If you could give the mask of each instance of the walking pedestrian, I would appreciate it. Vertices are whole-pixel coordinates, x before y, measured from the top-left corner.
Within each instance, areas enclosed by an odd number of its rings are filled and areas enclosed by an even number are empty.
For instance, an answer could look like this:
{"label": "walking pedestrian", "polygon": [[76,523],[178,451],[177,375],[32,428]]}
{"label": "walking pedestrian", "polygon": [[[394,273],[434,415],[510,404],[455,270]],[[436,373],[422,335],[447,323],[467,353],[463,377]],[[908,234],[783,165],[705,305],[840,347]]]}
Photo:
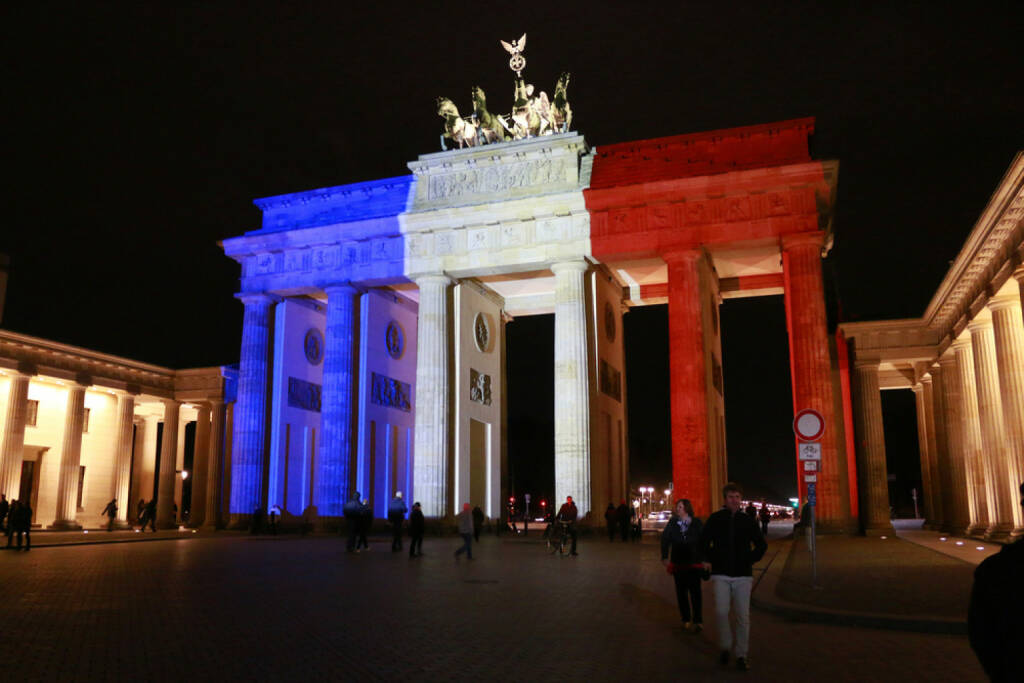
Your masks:
{"label": "walking pedestrian", "polygon": [[15,530],[15,521],[17,517],[17,512],[20,506],[20,501],[16,499],[11,502],[8,511],[8,521],[5,533],[7,537],[6,548],[12,548],[13,537]]}
{"label": "walking pedestrian", "polygon": [[453,553],[457,562],[460,556],[464,551],[467,555],[468,560],[472,560],[472,544],[474,529],[474,524],[471,512],[471,507],[468,502],[463,504],[463,508],[461,512],[457,514],[458,531],[463,540],[463,545]]}
{"label": "walking pedestrian", "polygon": [[753,502],[749,502],[744,511],[751,519],[756,520],[757,518],[757,509]]}
{"label": "walking pedestrian", "polygon": [[613,542],[614,540],[616,529],[616,522],[617,516],[616,509],[613,503],[609,502],[608,506],[605,513],[605,517],[609,542]]}
{"label": "walking pedestrian", "polygon": [[[743,491],[737,484],[731,482],[722,487],[726,506],[710,515],[701,535],[700,550],[705,559],[704,567],[710,569],[720,650],[720,663],[727,666],[731,654],[735,654],[737,669],[749,670],[748,654],[749,632],[749,604],[752,585],[752,565],[764,556],[767,546],[755,520],[741,511]],[[735,624],[735,638],[730,623],[730,610]]]}
{"label": "walking pedestrian", "polygon": [[392,552],[398,552],[402,550],[402,534],[405,515],[408,509],[402,497],[402,491],[397,491],[394,498],[390,502],[388,508],[388,519],[392,526]]}
{"label": "walking pedestrian", "polygon": [[661,558],[669,574],[673,576],[680,615],[685,629],[699,633],[702,629],[702,587],[701,582],[704,572],[700,547],[700,540],[703,524],[694,514],[691,501],[687,499],[681,499],[676,502],[674,511],[661,535]]}
{"label": "walking pedestrian", "polygon": [[760,521],[762,534],[767,539],[767,531],[771,515],[766,499],[762,498],[761,505],[758,515]]}
{"label": "walking pedestrian", "polygon": [[358,552],[356,546],[357,536],[360,524],[361,512],[360,494],[357,490],[343,506],[343,512],[347,528],[348,536],[346,546],[347,552]]}
{"label": "walking pedestrian", "polygon": [[256,505],[251,516],[250,525],[250,533],[254,535],[261,533],[264,519],[264,511],[262,506]]}
{"label": "walking pedestrian", "polygon": [[145,511],[146,503],[141,497],[136,506],[136,521],[141,524]]}
{"label": "walking pedestrian", "polygon": [[472,514],[474,525],[474,540],[478,542],[483,525],[485,516],[479,504],[472,509]]}
{"label": "walking pedestrian", "polygon": [[425,519],[419,502],[415,502],[409,516],[410,552],[410,558],[423,555],[422,550],[422,543],[425,530]]}
{"label": "walking pedestrian", "polygon": [[356,546],[357,550],[362,549],[369,550],[367,535],[373,520],[373,511],[368,499],[364,499],[360,507],[358,529],[358,537]]}
{"label": "walking pedestrian", "polygon": [[114,526],[116,516],[118,508],[116,502],[116,497],[109,502],[107,504],[101,513],[101,516],[108,516],[107,532],[111,532]]}
{"label": "walking pedestrian", "polygon": [[270,508],[269,515],[269,522],[270,532],[273,536],[277,534],[277,520],[280,513],[280,508],[276,504]]}
{"label": "walking pedestrian", "polygon": [[14,519],[15,531],[17,538],[17,549],[22,550],[22,536],[24,533],[25,543],[25,551],[31,550],[31,541],[30,537],[32,514],[32,508],[27,500],[20,503]]}
{"label": "walking pedestrian", "polygon": [[156,530],[155,524],[157,504],[157,499],[154,497],[146,504],[144,512],[144,520],[141,525],[141,530],[144,531],[147,523],[150,525],[151,529],[155,534]]}
{"label": "walking pedestrian", "polygon": [[561,522],[567,522],[567,530],[572,540],[570,555],[577,556],[577,539],[576,522],[578,515],[578,511],[571,495],[567,497],[566,501],[560,508],[556,518]]}
{"label": "walking pedestrian", "polygon": [[7,525],[7,518],[10,507],[10,505],[4,494],[0,494],[0,532],[6,533]]}
{"label": "walking pedestrian", "polygon": [[635,513],[634,509],[628,506],[625,499],[622,499],[616,511],[617,523],[621,537],[622,542],[628,542],[631,528],[631,521]]}
{"label": "walking pedestrian", "polygon": [[[1019,681],[1021,673],[1018,650],[1024,639],[1024,591],[1021,587],[1024,574],[1024,538],[1004,546],[1000,552],[984,560],[975,571],[968,612],[968,632],[970,644],[986,673],[993,682]],[[1020,505],[1024,508],[1024,482],[1019,489],[1021,497]]]}

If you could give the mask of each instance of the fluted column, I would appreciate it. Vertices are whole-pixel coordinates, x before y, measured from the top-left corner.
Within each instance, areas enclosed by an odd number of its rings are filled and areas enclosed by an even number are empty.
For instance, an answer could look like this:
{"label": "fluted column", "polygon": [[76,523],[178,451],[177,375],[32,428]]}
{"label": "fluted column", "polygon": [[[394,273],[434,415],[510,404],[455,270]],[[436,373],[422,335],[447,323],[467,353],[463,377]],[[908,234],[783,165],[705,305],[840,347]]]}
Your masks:
{"label": "fluted column", "polygon": [[979,419],[973,355],[970,335],[963,335],[953,343],[958,371],[960,401],[960,433],[968,492],[970,519],[968,535],[984,534],[989,526],[989,502],[986,493],[981,453],[982,449],[982,439]]}
{"label": "fluted column", "polygon": [[877,361],[856,361],[855,368],[854,394],[857,446],[857,465],[859,477],[860,507],[861,520],[865,530],[869,534],[892,529],[888,491],[885,442],[878,376],[879,365]]}
{"label": "fluted column", "polygon": [[[1011,502],[1019,496],[1019,484],[1024,481],[1024,319],[1022,315],[1021,298],[1014,294],[993,297],[987,305],[992,312],[996,356],[1004,421]],[[1013,505],[1014,515],[1014,537],[1024,535],[1024,511],[1020,505]],[[1020,271],[1024,285],[1024,268]]]}
{"label": "fluted column", "polygon": [[134,428],[134,414],[135,400],[134,395],[126,392],[117,392],[117,417],[114,474],[112,496],[117,502],[117,521],[120,527],[127,525],[128,515],[132,505],[129,488],[131,477]]}
{"label": "fluted column", "polygon": [[794,398],[797,409],[813,408],[824,417],[826,428],[821,441],[822,459],[818,476],[816,513],[822,530],[839,531],[847,526],[849,508],[844,502],[846,492],[841,490],[842,474],[847,464],[840,460],[836,437],[837,418],[834,410],[833,389],[821,262],[821,253],[824,237],[823,233],[816,232],[786,236],[782,241],[786,297],[792,328],[790,341]]}
{"label": "fluted column", "polygon": [[931,499],[931,472],[928,465],[929,457],[929,443],[927,429],[927,413],[925,393],[923,383],[918,383],[911,388],[915,396],[916,417],[919,449],[919,457],[922,485],[918,498],[924,508],[925,526],[929,526],[933,517]]}
{"label": "fluted column", "polygon": [[561,504],[569,495],[573,496],[581,517],[591,510],[590,469],[590,421],[588,375],[588,358],[584,277],[589,265],[584,260],[556,263],[550,268],[556,277],[555,294],[554,372],[555,376],[555,488],[556,504]]}
{"label": "fluted column", "polygon": [[233,426],[230,512],[233,526],[246,526],[253,511],[262,502],[264,485],[263,476],[266,441],[266,406],[271,326],[271,308],[275,299],[264,294],[238,295],[244,306],[244,313],[237,399]]}
{"label": "fluted column", "polygon": [[28,391],[31,375],[16,371],[10,379],[2,440],[0,444],[0,492],[6,495],[8,502],[18,498],[19,494],[28,403]]}
{"label": "fluted column", "polygon": [[453,513],[453,505],[449,498],[448,474],[449,470],[449,336],[448,291],[451,280],[445,275],[430,275],[415,279],[420,293],[417,338],[417,366],[416,373],[414,450],[415,454],[414,483],[415,494],[421,503],[424,515],[430,517],[442,517]]}
{"label": "fluted column", "polygon": [[925,374],[922,378],[923,398],[925,413],[925,428],[928,445],[927,455],[928,483],[924,488],[923,494],[925,499],[926,517],[926,523],[929,528],[940,529],[943,523],[942,498],[944,494],[938,469],[938,458],[935,419],[935,402],[934,379],[930,374]]}
{"label": "fluted column", "polygon": [[324,287],[328,297],[325,336],[320,444],[314,479],[314,502],[321,517],[341,517],[348,496],[349,476],[353,450],[354,385],[355,377],[355,335],[357,290],[348,283]]}
{"label": "fluted column", "polygon": [[163,402],[164,408],[164,414],[160,453],[160,467],[156,475],[158,479],[156,515],[156,525],[162,529],[174,528],[178,525],[174,514],[175,494],[175,483],[180,406],[177,401],[166,398]]}
{"label": "fluted column", "polygon": [[217,528],[220,522],[220,503],[223,490],[224,455],[224,437],[225,405],[223,401],[217,400],[210,400],[210,433],[207,463],[205,506],[203,521],[204,528],[213,529]]}
{"label": "fluted column", "polygon": [[945,384],[949,379],[939,363],[934,363],[929,370],[932,380],[933,389],[932,398],[932,418],[934,430],[935,456],[934,462],[936,470],[933,476],[937,478],[940,489],[940,497],[936,500],[941,518],[938,528],[948,533],[952,528],[951,523],[955,515],[955,498],[953,486],[953,468],[946,424],[946,397]]}
{"label": "fluted column", "polygon": [[208,403],[197,403],[197,417],[191,476],[191,497],[189,511],[189,527],[201,527],[205,521],[206,507],[206,499],[208,487],[208,462],[210,447],[210,427],[211,409]]}
{"label": "fluted column", "polygon": [[77,521],[77,497],[80,469],[81,447],[84,423],[84,401],[86,386],[82,383],[76,382],[68,388],[57,493],[56,514],[52,527],[59,529],[72,529],[81,528]]}
{"label": "fluted column", "polygon": [[1017,486],[1010,486],[1007,464],[1007,452],[1004,444],[1005,434],[1004,422],[992,321],[975,319],[968,325],[971,335],[975,366],[976,384],[983,445],[983,461],[990,516],[986,539],[1005,540],[1014,528],[1014,508],[1016,504],[1016,496],[1010,494]]}
{"label": "fluted column", "polygon": [[948,529],[951,533],[966,534],[971,524],[971,484],[966,465],[966,455],[962,425],[962,406],[959,371],[954,350],[949,348],[939,361],[941,371],[944,396],[945,422],[950,465],[950,488],[953,508],[949,516]]}
{"label": "fluted column", "polygon": [[703,300],[700,283],[700,261],[703,256],[700,250],[689,250],[666,255],[669,300],[668,305],[670,380],[670,421],[672,445],[672,473],[675,490],[682,492],[690,499],[698,515],[705,516],[718,508],[719,492],[711,492],[711,464],[709,446],[706,358],[702,310]]}

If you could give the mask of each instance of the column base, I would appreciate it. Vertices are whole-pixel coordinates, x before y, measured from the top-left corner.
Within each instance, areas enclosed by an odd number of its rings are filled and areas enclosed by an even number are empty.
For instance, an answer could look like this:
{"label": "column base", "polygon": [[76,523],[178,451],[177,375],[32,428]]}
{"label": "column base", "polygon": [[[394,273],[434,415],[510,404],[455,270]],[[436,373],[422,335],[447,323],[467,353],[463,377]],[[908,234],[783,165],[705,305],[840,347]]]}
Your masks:
{"label": "column base", "polygon": [[1024,537],[1024,527],[1018,527],[1013,530],[1010,535],[1010,541],[1014,542]]}
{"label": "column base", "polygon": [[988,528],[987,524],[972,523],[972,524],[968,526],[964,533],[965,536],[972,537],[983,538]]}
{"label": "column base", "polygon": [[999,523],[990,526],[984,534],[984,540],[992,542],[1005,542],[1009,540],[1013,530],[1012,524],[1004,523]]}
{"label": "column base", "polygon": [[874,537],[876,538],[884,535],[888,536],[894,534],[894,529],[891,523],[887,525],[876,525],[869,527],[865,527],[862,534],[867,537]]}
{"label": "column base", "polygon": [[815,529],[817,535],[834,535],[855,533],[856,526],[848,521],[840,520],[816,520]]}
{"label": "column base", "polygon": [[229,520],[227,527],[230,530],[247,530],[250,528],[252,521],[252,514],[232,513]]}
{"label": "column base", "polygon": [[55,520],[47,529],[58,531],[73,531],[82,530],[83,527],[75,520]]}

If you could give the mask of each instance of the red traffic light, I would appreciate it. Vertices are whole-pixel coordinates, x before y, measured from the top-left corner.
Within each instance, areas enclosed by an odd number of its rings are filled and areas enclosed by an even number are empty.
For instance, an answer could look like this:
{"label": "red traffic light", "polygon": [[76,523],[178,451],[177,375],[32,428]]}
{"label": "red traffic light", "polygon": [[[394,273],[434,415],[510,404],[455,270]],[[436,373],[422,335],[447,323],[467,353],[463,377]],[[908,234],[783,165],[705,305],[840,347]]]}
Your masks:
{"label": "red traffic light", "polygon": [[542,500],[541,503],[542,506],[546,506],[546,501]]}
{"label": "red traffic light", "polygon": [[515,502],[515,497],[513,496],[512,495],[509,499],[510,504]]}

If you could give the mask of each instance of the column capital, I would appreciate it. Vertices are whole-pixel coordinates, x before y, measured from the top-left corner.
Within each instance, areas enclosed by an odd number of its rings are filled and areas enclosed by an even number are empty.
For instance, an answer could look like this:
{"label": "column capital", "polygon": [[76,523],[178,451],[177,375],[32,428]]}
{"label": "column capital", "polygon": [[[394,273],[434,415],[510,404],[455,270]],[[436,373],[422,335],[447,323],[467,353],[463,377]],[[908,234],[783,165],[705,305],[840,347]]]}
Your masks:
{"label": "column capital", "polygon": [[554,273],[574,271],[575,272],[585,272],[589,269],[589,264],[586,260],[580,259],[575,259],[573,260],[562,261],[554,263],[550,266],[550,270]]}
{"label": "column capital", "polygon": [[993,324],[991,318],[983,318],[985,319],[974,318],[968,323],[967,328],[971,333],[980,332],[993,329]]}
{"label": "column capital", "polygon": [[1011,293],[1007,294],[1001,294],[994,296],[988,300],[987,307],[993,312],[1014,307],[1021,307],[1021,298],[1016,294]]}
{"label": "column capital", "polygon": [[880,367],[880,360],[876,359],[854,359],[854,366],[856,370],[874,370],[876,373]]}
{"label": "column capital", "polygon": [[938,360],[938,364],[944,372],[956,364],[956,360],[952,345],[947,350]]}
{"label": "column capital", "polygon": [[348,279],[343,281],[329,281],[320,283],[319,286],[328,296],[330,300],[331,295],[355,295],[361,293],[361,290],[357,287]]}
{"label": "column capital", "polygon": [[667,264],[684,263],[692,263],[700,259],[704,254],[703,250],[699,249],[679,249],[662,252],[661,257]]}
{"label": "column capital", "polygon": [[924,388],[922,383],[918,382],[911,387],[911,390],[916,394],[922,392]]}
{"label": "column capital", "polygon": [[781,247],[783,251],[789,251],[798,248],[816,248],[820,250],[824,247],[825,237],[824,233],[820,231],[808,232],[786,235],[781,238]]}
{"label": "column capital", "polygon": [[281,301],[280,297],[263,292],[241,292],[234,294],[235,298],[242,302],[245,306],[256,305],[268,306]]}
{"label": "column capital", "polygon": [[923,384],[929,385],[933,383],[933,379],[930,373],[926,373],[921,376],[920,381]]}
{"label": "column capital", "polygon": [[963,350],[970,353],[972,345],[970,335],[961,335],[951,343],[950,347],[956,351],[960,351]]}
{"label": "column capital", "polygon": [[1012,276],[1019,282],[1024,286],[1024,265],[1021,265],[1013,271]]}
{"label": "column capital", "polygon": [[435,273],[420,275],[414,278],[416,285],[421,288],[425,285],[433,284],[437,285],[446,286],[453,284],[457,281],[445,273],[439,272],[440,273]]}

